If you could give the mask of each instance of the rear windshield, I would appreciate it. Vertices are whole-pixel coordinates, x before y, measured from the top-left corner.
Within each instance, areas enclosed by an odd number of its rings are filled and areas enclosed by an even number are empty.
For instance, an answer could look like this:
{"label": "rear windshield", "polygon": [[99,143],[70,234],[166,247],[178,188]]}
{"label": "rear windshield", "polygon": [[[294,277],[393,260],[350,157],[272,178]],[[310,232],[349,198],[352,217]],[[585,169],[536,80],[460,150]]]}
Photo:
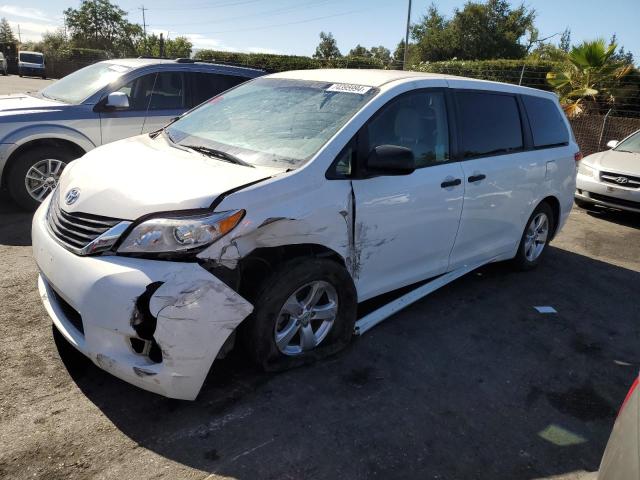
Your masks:
{"label": "rear windshield", "polygon": [[274,167],[297,168],[310,158],[358,111],[377,93],[377,89],[367,86],[287,79],[260,78],[243,84],[216,97],[196,109],[170,126],[167,131],[173,141],[184,146],[194,146],[220,150],[233,155],[248,163]]}
{"label": "rear windshield", "polygon": [[569,141],[569,134],[561,113],[555,102],[549,99],[535,96],[524,95],[522,98],[525,106],[527,115],[532,131],[534,147],[539,148],[567,145]]}
{"label": "rear windshield", "polygon": [[19,60],[22,62],[40,64],[44,63],[43,62],[43,55],[38,54],[34,53],[20,53],[19,56]]}

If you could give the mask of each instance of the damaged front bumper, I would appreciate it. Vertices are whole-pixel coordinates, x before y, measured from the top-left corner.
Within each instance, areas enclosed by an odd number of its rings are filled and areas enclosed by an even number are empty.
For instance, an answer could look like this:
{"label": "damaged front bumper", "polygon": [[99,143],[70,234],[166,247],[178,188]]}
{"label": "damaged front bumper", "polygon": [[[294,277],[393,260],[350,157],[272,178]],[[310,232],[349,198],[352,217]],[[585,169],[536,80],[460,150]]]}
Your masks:
{"label": "damaged front bumper", "polygon": [[[139,387],[168,397],[189,400],[195,399],[219,351],[231,333],[254,309],[251,304],[197,263],[161,261],[115,256],[81,257],[69,252],[52,239],[44,219],[49,202],[45,202],[35,214],[32,227],[33,253],[40,272],[39,289],[43,303],[55,326],[70,343],[99,367],[120,378]],[[155,286],[148,298],[144,297],[144,313],[155,321],[146,341],[140,340],[139,329],[133,328],[140,320],[140,298],[151,284]],[[149,355],[149,349],[135,349],[136,345],[153,343],[161,357]]]}

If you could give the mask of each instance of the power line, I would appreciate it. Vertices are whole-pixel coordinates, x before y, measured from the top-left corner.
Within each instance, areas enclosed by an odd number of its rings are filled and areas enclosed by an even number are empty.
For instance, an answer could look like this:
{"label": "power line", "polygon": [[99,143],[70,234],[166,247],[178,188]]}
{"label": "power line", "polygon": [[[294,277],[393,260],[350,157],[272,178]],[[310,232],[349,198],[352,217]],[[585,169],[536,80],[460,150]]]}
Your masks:
{"label": "power line", "polygon": [[162,23],[158,24],[154,23],[153,26],[180,26],[203,25],[230,22],[228,21],[242,20],[253,17],[260,17],[277,15],[291,11],[309,7],[323,6],[330,3],[335,3],[340,0],[326,0],[322,1],[313,1],[306,3],[293,6],[278,8],[280,9],[267,10],[251,14],[247,14],[208,21],[200,22],[191,22],[178,24],[174,23]]}
{"label": "power line", "polygon": [[178,8],[170,7],[161,7],[153,8],[153,10],[170,11],[185,11],[185,9],[191,10],[198,9],[213,9],[225,7],[235,6],[248,4],[253,3],[257,3],[263,0],[241,0],[243,1],[230,2],[217,4],[213,4],[209,3],[197,5],[191,5],[183,6]]}
{"label": "power line", "polygon": [[292,25],[307,23],[320,20],[359,13],[363,11],[363,9],[359,9],[335,14],[305,19],[297,21],[255,27],[251,27],[239,29],[215,31],[201,32],[188,32],[194,34],[199,34],[204,35],[228,33],[259,30],[281,27]]}

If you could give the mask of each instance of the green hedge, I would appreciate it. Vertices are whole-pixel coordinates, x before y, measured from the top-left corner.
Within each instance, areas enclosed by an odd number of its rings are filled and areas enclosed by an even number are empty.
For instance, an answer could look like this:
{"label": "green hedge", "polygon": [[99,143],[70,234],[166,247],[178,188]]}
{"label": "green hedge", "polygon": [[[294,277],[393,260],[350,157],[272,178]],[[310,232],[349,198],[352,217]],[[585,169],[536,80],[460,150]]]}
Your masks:
{"label": "green hedge", "polygon": [[555,67],[559,65],[557,62],[543,61],[508,60],[487,60],[469,61],[454,60],[438,62],[426,62],[411,66],[411,70],[434,73],[440,73],[473,78],[496,81],[515,84],[519,83],[523,65],[525,66],[521,85],[546,90],[552,90],[551,86],[546,82],[546,74]]}
{"label": "green hedge", "polygon": [[249,67],[261,68],[269,72],[277,72],[291,70],[299,70],[321,68],[384,68],[383,63],[379,60],[366,57],[358,57],[348,56],[330,60],[320,60],[304,56],[280,55],[269,54],[247,53],[230,52],[211,50],[199,50],[194,57],[197,60],[213,61],[221,63],[230,63],[242,65]]}

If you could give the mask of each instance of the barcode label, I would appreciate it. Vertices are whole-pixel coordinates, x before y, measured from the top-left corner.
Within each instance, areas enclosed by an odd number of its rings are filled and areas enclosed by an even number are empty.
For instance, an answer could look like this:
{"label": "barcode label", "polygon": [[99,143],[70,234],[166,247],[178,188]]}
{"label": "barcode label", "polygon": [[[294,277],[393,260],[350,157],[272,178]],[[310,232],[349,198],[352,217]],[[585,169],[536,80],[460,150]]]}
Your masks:
{"label": "barcode label", "polygon": [[353,84],[334,84],[325,90],[331,92],[354,93],[362,95],[368,92],[372,88],[368,86],[357,85]]}

